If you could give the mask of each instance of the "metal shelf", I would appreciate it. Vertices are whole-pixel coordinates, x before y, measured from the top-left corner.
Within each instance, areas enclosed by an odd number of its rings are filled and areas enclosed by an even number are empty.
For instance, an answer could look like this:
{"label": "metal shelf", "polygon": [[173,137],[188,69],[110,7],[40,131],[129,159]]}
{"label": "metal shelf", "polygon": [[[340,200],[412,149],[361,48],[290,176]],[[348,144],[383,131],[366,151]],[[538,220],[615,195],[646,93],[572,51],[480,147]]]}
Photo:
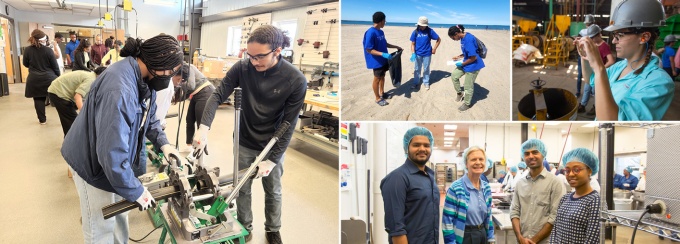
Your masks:
{"label": "metal shelf", "polygon": [[338,149],[339,145],[338,143],[324,137],[317,136],[309,133],[306,133],[296,129],[293,134],[293,138],[306,142],[335,155],[339,155]]}
{"label": "metal shelf", "polygon": [[[642,220],[638,226],[638,229],[649,233],[655,235],[677,241],[680,241],[680,226],[660,221],[652,218],[648,215],[642,219]],[[641,210],[615,210],[611,211],[602,211],[602,214],[605,219],[606,223],[613,222],[616,224],[629,227],[634,228],[640,216],[645,211]]]}

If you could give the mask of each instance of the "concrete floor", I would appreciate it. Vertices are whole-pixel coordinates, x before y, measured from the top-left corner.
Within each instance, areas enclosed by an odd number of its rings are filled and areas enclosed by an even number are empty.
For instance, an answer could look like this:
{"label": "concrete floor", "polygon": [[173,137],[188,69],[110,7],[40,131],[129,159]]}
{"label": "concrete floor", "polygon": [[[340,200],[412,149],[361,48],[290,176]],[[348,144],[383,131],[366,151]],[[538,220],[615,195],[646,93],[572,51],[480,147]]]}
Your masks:
{"label": "concrete floor", "polygon": [[[652,244],[653,243],[665,244],[676,243],[671,241],[667,239],[661,240],[655,235],[642,231],[638,230],[636,233],[636,237],[635,239],[636,243]],[[632,235],[633,228],[627,227],[617,227],[616,236],[616,243],[630,243],[630,239]],[[496,243],[501,244],[506,243],[503,232],[497,229],[496,229],[495,233],[496,237]],[[513,244],[517,243],[513,232],[509,229],[508,238],[508,244]],[[605,243],[609,244],[613,243],[611,239],[605,241]]]}
{"label": "concrete floor", "polygon": [[[60,153],[63,134],[55,107],[47,107],[47,125],[39,125],[33,106],[32,100],[24,97],[25,84],[10,84],[10,95],[0,98],[0,153],[4,157],[0,161],[0,193],[3,197],[0,206],[0,243],[82,243],[79,202],[74,183],[67,176],[67,166]],[[286,243],[339,243],[338,198],[338,157],[300,141],[293,140],[286,153],[284,171],[283,184],[282,237]],[[233,109],[229,106],[223,106],[218,109],[209,137],[212,151],[205,161],[212,167],[220,167],[223,172],[232,172],[231,140],[233,121]],[[259,179],[253,185],[254,235],[251,243],[266,243],[264,227],[264,193]],[[129,215],[131,239],[139,239],[154,229],[146,212],[132,210]],[[168,137],[173,145],[176,138],[178,119],[168,119]],[[157,243],[161,232],[157,230],[144,240],[145,243]],[[184,122],[179,139],[185,140]],[[178,106],[171,106],[171,113],[176,113]],[[149,165],[149,171],[156,169]]]}
{"label": "concrete floor", "polygon": [[[565,89],[575,94],[576,93],[577,61],[568,62],[566,67],[561,65],[557,70],[552,67],[549,69],[542,69],[540,64],[531,64],[521,67],[513,66],[512,93],[512,116],[513,120],[518,120],[518,104],[523,97],[529,94],[529,90],[533,89],[530,84],[530,82],[539,78],[546,81],[545,88],[560,88]],[[676,83],[674,98],[666,114],[662,120],[671,121],[676,121],[680,120],[680,83]],[[589,121],[594,120],[595,116],[589,116],[585,113],[579,113],[576,120]],[[594,104],[594,99],[591,98],[587,106],[587,111],[591,109]],[[580,92],[583,93],[583,87]],[[579,97],[579,103],[581,98]]]}

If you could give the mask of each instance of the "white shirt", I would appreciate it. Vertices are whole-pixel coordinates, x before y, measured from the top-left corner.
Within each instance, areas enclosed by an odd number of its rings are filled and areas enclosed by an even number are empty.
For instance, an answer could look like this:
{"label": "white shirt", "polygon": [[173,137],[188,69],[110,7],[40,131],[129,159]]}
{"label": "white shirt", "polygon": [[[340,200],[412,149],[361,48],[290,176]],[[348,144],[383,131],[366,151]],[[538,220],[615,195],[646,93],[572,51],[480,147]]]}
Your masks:
{"label": "white shirt", "polygon": [[645,191],[646,185],[646,177],[642,177],[639,181],[637,187],[634,189],[637,191]]}
{"label": "white shirt", "polygon": [[156,103],[157,107],[156,114],[157,119],[158,119],[163,127],[167,124],[165,118],[167,114],[171,104],[172,98],[174,95],[174,86],[172,81],[170,81],[167,88],[157,92]]}
{"label": "white shirt", "polygon": [[59,43],[55,43],[55,46],[59,54],[60,52],[59,58],[56,59],[60,70],[61,74],[64,74],[64,68],[63,55],[64,55],[61,50],[58,44]]}
{"label": "white shirt", "polygon": [[505,185],[503,189],[505,190],[514,189],[519,178],[519,173],[515,173],[517,174],[516,176],[512,176],[512,174],[510,173],[506,175],[506,179],[504,181]]}
{"label": "white shirt", "polygon": [[562,184],[563,191],[566,193],[572,192],[572,188],[569,184],[567,180],[565,175],[563,174],[559,174],[561,175],[557,175],[556,177]]}

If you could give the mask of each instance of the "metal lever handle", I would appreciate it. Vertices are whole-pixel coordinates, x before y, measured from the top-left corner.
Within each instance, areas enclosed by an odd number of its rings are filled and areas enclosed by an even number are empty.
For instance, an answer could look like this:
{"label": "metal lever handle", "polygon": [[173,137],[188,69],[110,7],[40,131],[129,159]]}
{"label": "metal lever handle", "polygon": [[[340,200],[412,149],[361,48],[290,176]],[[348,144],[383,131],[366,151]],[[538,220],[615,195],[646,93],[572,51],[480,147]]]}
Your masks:
{"label": "metal lever handle", "polygon": [[282,137],[285,132],[287,131],[290,126],[290,123],[287,121],[283,121],[280,125],[278,129],[276,131],[273,136],[273,138],[276,138],[277,140]]}

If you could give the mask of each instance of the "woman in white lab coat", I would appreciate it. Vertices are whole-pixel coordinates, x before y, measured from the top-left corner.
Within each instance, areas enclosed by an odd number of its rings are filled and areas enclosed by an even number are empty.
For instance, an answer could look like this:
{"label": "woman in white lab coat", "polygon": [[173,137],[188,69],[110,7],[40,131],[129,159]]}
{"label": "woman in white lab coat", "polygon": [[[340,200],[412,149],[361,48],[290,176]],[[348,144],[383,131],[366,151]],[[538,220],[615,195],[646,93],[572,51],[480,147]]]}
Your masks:
{"label": "woman in white lab coat", "polygon": [[507,190],[511,189],[515,189],[514,188],[516,184],[516,179],[518,179],[518,168],[515,166],[511,166],[509,172],[510,170],[510,173],[506,175],[506,177],[503,182],[503,190],[507,191]]}

